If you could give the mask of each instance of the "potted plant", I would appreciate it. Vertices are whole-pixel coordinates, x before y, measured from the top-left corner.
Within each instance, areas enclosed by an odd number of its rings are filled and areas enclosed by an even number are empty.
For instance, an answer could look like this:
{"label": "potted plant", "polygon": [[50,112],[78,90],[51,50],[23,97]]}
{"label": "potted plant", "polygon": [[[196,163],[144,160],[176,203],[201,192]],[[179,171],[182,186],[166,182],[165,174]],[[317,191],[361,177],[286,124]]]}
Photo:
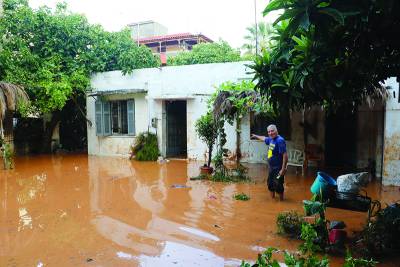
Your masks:
{"label": "potted plant", "polygon": [[209,111],[208,113],[202,116],[196,121],[195,125],[195,129],[200,139],[205,143],[206,143],[208,150],[208,157],[207,164],[205,164],[200,168],[202,174],[210,174],[213,172],[213,168],[209,165],[211,165],[212,151],[218,135],[218,131],[212,115]]}

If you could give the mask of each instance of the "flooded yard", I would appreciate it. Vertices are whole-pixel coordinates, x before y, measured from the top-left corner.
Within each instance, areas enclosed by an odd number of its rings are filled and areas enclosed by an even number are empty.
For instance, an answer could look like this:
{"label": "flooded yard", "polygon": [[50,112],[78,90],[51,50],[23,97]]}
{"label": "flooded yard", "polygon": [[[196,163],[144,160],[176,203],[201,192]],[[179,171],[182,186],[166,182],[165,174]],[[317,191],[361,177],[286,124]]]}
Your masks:
{"label": "flooded yard", "polygon": [[[41,156],[17,158],[14,170],[8,171],[0,170],[0,266],[239,266],[242,259],[253,260],[264,247],[271,246],[295,251],[299,243],[276,235],[276,213],[288,210],[302,211],[301,200],[311,198],[309,188],[315,177],[304,178],[289,174],[286,179],[286,201],[271,200],[265,185],[266,167],[261,164],[248,165],[250,169],[249,174],[256,181],[242,184],[216,183],[205,181],[190,181],[189,177],[198,176],[200,163],[181,161],[171,161],[163,164],[131,161],[125,159],[79,155]],[[328,208],[327,215],[330,220],[344,220],[348,231],[360,230],[366,219],[366,213],[354,212]],[[394,187],[382,188],[376,184],[368,186],[368,196],[388,203],[399,199],[399,189]],[[233,195],[243,192],[251,197],[250,201],[243,202],[234,200]],[[334,258],[332,266],[338,265],[340,260]],[[384,266],[397,266],[387,262]]]}

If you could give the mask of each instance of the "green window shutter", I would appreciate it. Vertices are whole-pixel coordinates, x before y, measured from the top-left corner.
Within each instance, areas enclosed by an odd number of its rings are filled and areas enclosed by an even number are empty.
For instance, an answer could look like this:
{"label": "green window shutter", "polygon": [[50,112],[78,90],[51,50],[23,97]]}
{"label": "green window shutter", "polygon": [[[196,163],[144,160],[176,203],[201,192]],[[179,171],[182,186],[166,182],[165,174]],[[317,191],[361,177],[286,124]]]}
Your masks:
{"label": "green window shutter", "polygon": [[127,110],[128,128],[128,134],[131,135],[135,135],[135,104],[134,100],[130,100],[128,101],[127,102]]}
{"label": "green window shutter", "polygon": [[102,116],[102,102],[99,100],[98,99],[95,103],[95,117],[96,131],[96,135],[98,136],[102,136],[103,134]]}
{"label": "green window shutter", "polygon": [[104,134],[105,135],[111,135],[111,121],[110,102],[103,102],[103,122],[104,128],[103,126]]}

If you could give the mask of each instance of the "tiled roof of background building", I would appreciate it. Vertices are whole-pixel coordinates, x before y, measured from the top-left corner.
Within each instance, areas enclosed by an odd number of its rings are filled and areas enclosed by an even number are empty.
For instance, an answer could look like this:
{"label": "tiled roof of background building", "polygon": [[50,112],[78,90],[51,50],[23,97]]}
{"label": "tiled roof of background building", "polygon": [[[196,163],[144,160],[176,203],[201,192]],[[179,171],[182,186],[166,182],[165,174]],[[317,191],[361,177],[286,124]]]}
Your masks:
{"label": "tiled roof of background building", "polygon": [[169,41],[179,39],[190,39],[199,38],[204,40],[208,42],[213,42],[211,39],[202,34],[181,33],[180,33],[176,34],[167,35],[157,36],[145,38],[140,38],[139,41],[140,44],[144,44],[148,43],[155,42]]}

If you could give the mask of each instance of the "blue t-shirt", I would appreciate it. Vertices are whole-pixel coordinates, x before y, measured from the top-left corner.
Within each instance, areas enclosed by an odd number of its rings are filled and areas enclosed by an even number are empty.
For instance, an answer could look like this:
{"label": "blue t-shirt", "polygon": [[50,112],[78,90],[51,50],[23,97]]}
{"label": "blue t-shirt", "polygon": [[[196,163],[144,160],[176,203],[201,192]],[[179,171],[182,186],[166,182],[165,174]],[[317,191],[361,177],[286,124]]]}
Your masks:
{"label": "blue t-shirt", "polygon": [[284,138],[279,135],[278,135],[273,139],[269,137],[266,137],[264,141],[267,146],[268,144],[268,150],[267,157],[270,168],[270,171],[275,170],[279,170],[282,168],[283,159],[283,155],[286,151],[286,144]]}

